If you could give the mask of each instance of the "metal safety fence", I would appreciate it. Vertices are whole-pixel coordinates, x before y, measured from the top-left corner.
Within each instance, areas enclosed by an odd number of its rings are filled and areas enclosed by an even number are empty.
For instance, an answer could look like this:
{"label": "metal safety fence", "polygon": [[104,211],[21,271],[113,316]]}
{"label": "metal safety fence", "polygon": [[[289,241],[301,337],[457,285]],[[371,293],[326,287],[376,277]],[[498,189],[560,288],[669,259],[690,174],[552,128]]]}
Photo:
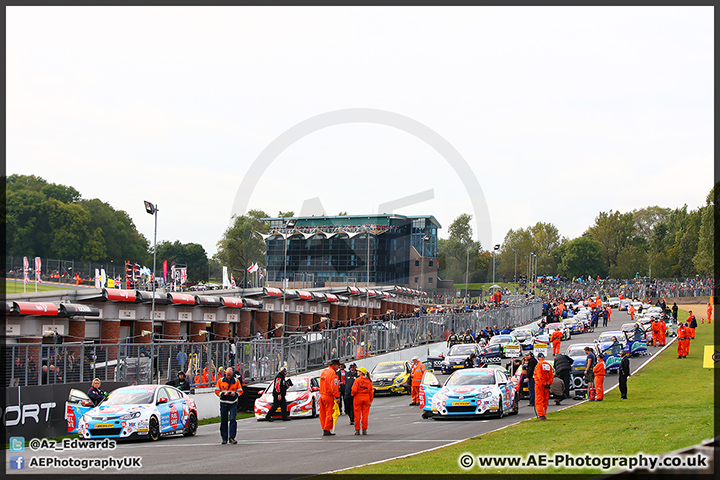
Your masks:
{"label": "metal safety fence", "polygon": [[305,333],[276,338],[235,342],[235,356],[231,356],[231,341],[222,341],[195,343],[181,342],[126,343],[112,344],[80,343],[52,344],[4,344],[6,386],[22,386],[77,382],[90,382],[95,378],[105,381],[126,381],[132,384],[164,383],[182,369],[193,388],[211,387],[217,377],[219,369],[231,365],[240,370],[246,383],[271,379],[282,365],[286,365],[290,375],[323,367],[333,358],[347,361],[357,358],[360,350],[363,355],[377,355],[423,344],[444,341],[448,331],[462,332],[469,329],[475,332],[488,326],[515,327],[526,324],[540,317],[542,312],[542,303],[536,302],[520,306],[512,306],[495,310],[475,310],[459,313],[440,313]]}

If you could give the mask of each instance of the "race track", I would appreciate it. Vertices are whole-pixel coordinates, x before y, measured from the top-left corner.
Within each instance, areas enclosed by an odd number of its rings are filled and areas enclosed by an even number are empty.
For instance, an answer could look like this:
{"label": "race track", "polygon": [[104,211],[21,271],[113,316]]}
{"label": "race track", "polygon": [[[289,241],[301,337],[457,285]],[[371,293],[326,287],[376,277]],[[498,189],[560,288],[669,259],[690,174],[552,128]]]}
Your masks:
{"label": "race track", "polygon": [[[423,451],[460,441],[536,416],[533,407],[528,406],[527,400],[521,401],[519,414],[501,419],[473,420],[423,420],[418,407],[409,407],[409,395],[375,398],[370,411],[370,423],[367,436],[354,436],[354,427],[350,425],[346,415],[339,416],[336,437],[323,437],[318,419],[299,419],[288,422],[259,422],[252,418],[238,421],[238,445],[221,445],[218,424],[199,427],[198,434],[191,438],[174,436],[152,443],[141,441],[119,444],[115,450],[94,452],[82,451],[42,453],[59,457],[89,458],[141,456],[141,469],[104,470],[108,473],[191,474],[210,474],[229,473],[228,467],[236,464],[238,474],[284,474],[298,477],[338,470]],[[602,331],[617,330],[621,324],[631,321],[626,313],[614,311],[609,327],[599,327],[595,332],[572,336],[572,340],[561,343],[563,353],[570,343],[591,343]],[[552,422],[552,412],[579,402],[565,399],[559,408],[550,400],[548,420]],[[652,357],[644,356],[630,359],[633,372]],[[617,384],[618,375],[612,374],[606,377],[605,390]],[[42,452],[31,452],[26,449],[26,463],[34,456],[40,456]],[[26,469],[22,473],[47,473],[54,470]],[[81,469],[66,469],[63,473],[81,472]],[[659,351],[659,347],[648,347],[650,354]],[[608,395],[620,395],[616,388]],[[597,408],[603,408],[603,403],[597,403]],[[91,468],[83,473],[97,471]]]}

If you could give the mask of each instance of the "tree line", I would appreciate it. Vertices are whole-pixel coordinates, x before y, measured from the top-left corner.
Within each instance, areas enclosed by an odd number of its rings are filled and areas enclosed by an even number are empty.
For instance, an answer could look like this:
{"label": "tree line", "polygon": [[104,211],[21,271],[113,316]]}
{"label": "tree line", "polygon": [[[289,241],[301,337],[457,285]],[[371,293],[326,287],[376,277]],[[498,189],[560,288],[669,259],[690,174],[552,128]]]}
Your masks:
{"label": "tree line", "polygon": [[[561,275],[569,278],[586,276],[621,279],[643,276],[670,278],[713,275],[714,269],[716,187],[706,197],[706,205],[689,211],[687,205],[674,209],[653,206],[623,213],[618,211],[600,212],[590,227],[577,239],[564,238],[553,224],[540,222],[526,228],[508,231],[498,250],[488,249],[473,239],[472,215],[465,213],[458,216],[448,228],[449,238],[438,240],[439,278],[460,283],[492,281],[493,252],[495,256],[495,281],[510,280],[527,272],[529,262],[535,259],[537,275]],[[5,179],[6,249],[8,255],[94,261],[113,261],[119,265],[127,260],[145,265],[152,264],[152,245],[136,228],[128,214],[98,199],[83,199],[75,188],[52,183],[33,175],[11,175]],[[255,262],[265,265],[265,242],[256,234],[269,232],[268,213],[256,209],[235,218],[217,243],[217,253],[210,259],[200,244],[163,241],[157,245],[158,276],[163,262],[187,265],[189,282],[198,282],[221,278],[221,266],[227,266],[238,282],[246,269]],[[277,217],[293,217],[293,212],[281,212]]]}

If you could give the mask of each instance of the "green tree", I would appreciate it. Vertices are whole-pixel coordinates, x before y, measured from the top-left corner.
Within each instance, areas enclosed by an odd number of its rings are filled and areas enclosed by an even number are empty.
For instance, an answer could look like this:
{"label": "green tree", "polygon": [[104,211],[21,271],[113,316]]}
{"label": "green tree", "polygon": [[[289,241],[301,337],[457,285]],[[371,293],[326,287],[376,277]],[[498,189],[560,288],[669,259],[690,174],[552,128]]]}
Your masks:
{"label": "green tree", "polygon": [[233,224],[224,233],[222,238],[217,244],[218,250],[216,257],[222,264],[228,266],[230,271],[234,269],[241,269],[246,270],[251,264],[256,262],[262,267],[265,262],[265,254],[266,246],[264,241],[259,234],[266,234],[269,229],[269,222],[261,220],[269,216],[261,210],[250,210],[246,215],[234,217]]}
{"label": "green tree", "polygon": [[579,277],[585,277],[589,275],[593,277],[605,277],[607,270],[603,258],[603,245],[598,241],[588,236],[582,236],[568,242],[560,248],[562,249],[559,267],[562,274],[570,278]]}
{"label": "green tree", "polygon": [[96,261],[105,260],[107,259],[107,252],[105,245],[102,228],[99,227],[95,229],[92,235],[87,241],[84,246],[82,255],[84,260]]}
{"label": "green tree", "polygon": [[614,212],[602,212],[596,217],[594,225],[589,228],[584,235],[586,235],[600,243],[602,247],[603,261],[605,264],[605,271],[609,270],[611,266],[616,265],[619,252],[628,244],[635,235],[635,225],[632,213],[621,214],[618,210]]}
{"label": "green tree", "polygon": [[481,244],[472,240],[473,231],[471,225],[472,215],[462,214],[453,221],[448,230],[450,234],[447,240],[438,240],[438,254],[440,274],[442,279],[451,279],[456,283],[465,283],[466,272],[470,281],[477,281],[472,279],[478,278],[479,273],[478,266],[478,259],[481,249]]}
{"label": "green tree", "polygon": [[693,258],[693,262],[698,274],[710,276],[714,273],[714,262],[715,240],[714,230],[717,200],[715,197],[719,191],[717,183],[706,198],[706,206],[701,208],[701,225],[699,231],[699,235],[697,252]]}
{"label": "green tree", "polygon": [[289,211],[285,212],[279,211],[278,216],[279,217],[281,218],[292,217],[294,216],[294,211]]}
{"label": "green tree", "polygon": [[157,244],[157,261],[159,266],[166,260],[169,266],[173,261],[177,264],[187,265],[188,282],[206,282],[209,278],[209,263],[207,255],[204,249],[201,245],[194,243],[190,243],[184,244],[178,241],[170,242],[165,241]]}

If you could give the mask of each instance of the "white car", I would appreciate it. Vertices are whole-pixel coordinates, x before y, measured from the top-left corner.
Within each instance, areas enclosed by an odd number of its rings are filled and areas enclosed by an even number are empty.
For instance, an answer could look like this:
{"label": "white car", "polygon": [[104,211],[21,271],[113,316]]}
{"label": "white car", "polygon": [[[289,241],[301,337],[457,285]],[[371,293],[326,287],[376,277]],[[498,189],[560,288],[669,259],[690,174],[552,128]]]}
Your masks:
{"label": "white car", "polygon": [[620,304],[620,300],[619,297],[609,297],[607,300],[607,305],[611,308],[619,308]]}
{"label": "white car", "polygon": [[194,436],[197,432],[197,408],[193,399],[175,387],[164,385],[135,385],[116,389],[98,406],[83,414],[79,419],[77,429],[80,437],[88,439],[93,438],[110,438],[123,439],[137,436],[147,438],[153,442],[162,436],[180,433],[186,436]]}
{"label": "white car", "polygon": [[[302,417],[316,417],[319,410],[319,381],[317,377],[299,376],[292,376],[285,380],[293,384],[286,389],[286,401],[288,414],[291,418]],[[268,411],[273,403],[273,383],[272,381],[259,398],[255,399],[254,410],[255,416],[257,420],[264,420]],[[272,418],[281,417],[280,409],[277,409]]]}

